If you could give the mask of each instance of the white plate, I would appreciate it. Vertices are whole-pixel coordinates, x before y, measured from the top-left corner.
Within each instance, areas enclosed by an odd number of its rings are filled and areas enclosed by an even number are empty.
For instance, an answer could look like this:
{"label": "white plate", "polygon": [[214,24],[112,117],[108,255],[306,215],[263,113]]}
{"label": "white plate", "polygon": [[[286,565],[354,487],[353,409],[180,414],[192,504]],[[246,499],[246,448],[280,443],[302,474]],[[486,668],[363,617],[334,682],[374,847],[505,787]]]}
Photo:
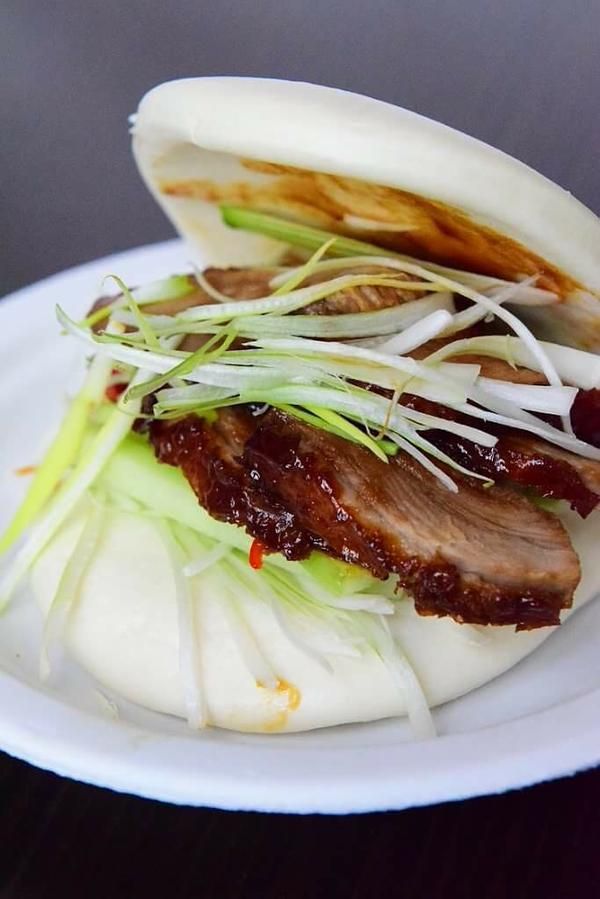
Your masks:
{"label": "white plate", "polygon": [[[115,698],[119,711],[118,720],[87,675],[69,664],[49,688],[36,679],[41,621],[26,588],[0,620],[0,746],[11,754],[70,777],[118,790],[174,802],[234,809],[339,813],[401,808],[502,791],[573,772],[600,762],[600,601],[589,603],[532,655],[509,672],[483,688],[436,711],[435,716],[440,736],[433,741],[413,743],[405,721],[388,721],[296,735],[248,736],[213,730],[194,735],[179,720],[143,711]],[[5,426],[0,453],[0,525],[4,525],[26,486],[13,470],[36,460],[40,445],[57,422],[66,390],[80,375],[82,350],[72,341],[59,338],[53,307],[58,301],[72,314],[82,314],[99,293],[102,276],[112,272],[135,284],[186,268],[186,254],[180,243],[175,241],[123,253],[62,273],[17,293],[0,303],[1,415]]]}

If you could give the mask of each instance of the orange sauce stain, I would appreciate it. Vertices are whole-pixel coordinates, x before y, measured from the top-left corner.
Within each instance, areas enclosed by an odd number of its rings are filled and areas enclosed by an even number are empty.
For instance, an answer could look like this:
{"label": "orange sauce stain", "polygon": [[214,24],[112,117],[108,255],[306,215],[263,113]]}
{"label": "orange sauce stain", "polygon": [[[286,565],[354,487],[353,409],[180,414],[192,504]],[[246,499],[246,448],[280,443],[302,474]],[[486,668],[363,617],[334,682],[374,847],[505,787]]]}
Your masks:
{"label": "orange sauce stain", "polygon": [[17,468],[14,472],[14,474],[20,477],[30,476],[34,474],[37,470],[38,466],[34,465],[27,465]]}
{"label": "orange sauce stain", "polygon": [[275,700],[278,704],[282,699],[285,703],[285,707],[279,708],[271,719],[263,724],[263,732],[276,732],[283,729],[288,719],[289,713],[296,710],[300,705],[302,697],[300,691],[295,685],[290,683],[284,679],[278,679],[275,688],[268,688],[260,681],[256,681],[257,688],[261,690],[268,690],[268,692],[275,695]]}

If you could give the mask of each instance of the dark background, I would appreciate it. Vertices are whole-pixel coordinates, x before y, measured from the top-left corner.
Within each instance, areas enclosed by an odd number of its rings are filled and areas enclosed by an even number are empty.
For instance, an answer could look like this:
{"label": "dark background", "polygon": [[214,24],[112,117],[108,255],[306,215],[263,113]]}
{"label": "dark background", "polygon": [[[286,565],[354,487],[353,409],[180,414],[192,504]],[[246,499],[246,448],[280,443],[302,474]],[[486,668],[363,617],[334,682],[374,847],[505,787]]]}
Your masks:
{"label": "dark background", "polygon": [[[169,78],[207,74],[267,75],[320,82],[369,94],[412,108],[469,132],[525,160],[600,212],[600,114],[600,0],[303,0],[242,0],[158,2],[154,0],[4,0],[0,5],[0,89],[2,116],[0,139],[0,294],[97,255],[169,237],[172,231],[139,182],[128,150],[127,119],[146,89]],[[291,818],[174,808],[74,784],[0,757],[0,896],[137,895],[241,897],[362,896],[398,895],[425,897],[592,897],[600,894],[600,771],[513,794],[409,812],[346,818]]]}

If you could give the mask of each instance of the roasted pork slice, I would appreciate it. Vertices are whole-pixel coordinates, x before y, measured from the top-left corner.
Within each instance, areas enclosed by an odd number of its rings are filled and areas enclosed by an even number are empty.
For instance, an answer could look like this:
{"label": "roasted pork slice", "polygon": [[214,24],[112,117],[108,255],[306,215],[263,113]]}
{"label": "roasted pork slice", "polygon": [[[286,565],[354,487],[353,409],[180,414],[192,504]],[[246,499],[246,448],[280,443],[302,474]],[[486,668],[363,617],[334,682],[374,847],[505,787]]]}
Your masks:
{"label": "roasted pork slice", "polygon": [[[547,459],[551,459],[556,465],[557,479],[556,488],[560,490],[558,482],[560,478],[560,471],[565,471],[565,481],[575,473],[581,483],[589,493],[588,501],[593,501],[595,507],[600,501],[600,461],[588,459],[555,446],[545,441],[526,434],[522,432],[513,431],[503,435],[499,441],[501,448],[505,447],[524,454],[532,460],[532,464],[541,467]],[[541,457],[542,463],[534,461],[537,456]],[[571,470],[571,475],[567,474],[566,468]],[[558,498],[569,499],[567,495]]]}
{"label": "roasted pork slice", "polygon": [[489,489],[460,478],[458,493],[453,493],[404,452],[386,464],[359,446],[313,428],[273,410],[265,415],[245,446],[244,462],[305,528],[320,536],[339,557],[364,567],[380,578],[385,571],[397,574],[399,585],[411,593],[420,614],[452,617],[458,621],[485,624],[515,624],[519,630],[559,623],[560,610],[569,607],[580,576],[579,562],[561,522],[510,489],[495,487]]}
{"label": "roasted pork slice", "polygon": [[[530,489],[540,496],[565,501],[585,519],[600,502],[600,462],[582,457],[554,446],[548,442],[519,430],[487,424],[486,428],[498,437],[495,447],[485,447],[446,431],[430,430],[426,432],[427,439],[461,465],[474,473],[487,476],[497,483],[513,484],[522,489]],[[401,404],[438,417],[470,423],[470,419],[450,408],[412,395],[404,395]]]}
{"label": "roasted pork slice", "polygon": [[[323,299],[310,304],[299,311],[305,314],[329,315],[373,311],[394,306],[422,296],[424,291],[404,290],[396,287],[369,285],[362,285],[338,291]],[[273,290],[269,283],[278,270],[258,268],[209,268],[203,274],[213,287],[232,299],[255,299],[269,295]],[[333,271],[316,274],[306,279],[302,286],[314,285],[342,276],[372,274],[385,275],[401,281],[410,279],[403,273],[380,266],[362,266],[350,266]]]}
{"label": "roasted pork slice", "polygon": [[[419,298],[425,291],[406,290],[388,286],[362,285],[335,292],[326,298],[316,301],[299,311],[305,314],[329,315],[370,311],[391,307],[407,301]],[[203,274],[207,282],[223,295],[233,300],[250,300],[264,297],[272,294],[271,279],[282,270],[275,268],[219,268],[213,267],[205,270]],[[145,311],[154,314],[174,315],[190,307],[215,302],[214,298],[196,282],[195,278],[189,275],[190,285],[194,290],[184,296],[147,305]],[[388,275],[396,280],[410,280],[404,273],[378,266],[366,266],[362,265],[311,276],[302,285],[313,285],[346,275],[378,274]],[[101,297],[92,308],[92,312],[112,302],[114,297]]]}
{"label": "roasted pork slice", "polygon": [[[371,285],[362,285],[356,287],[346,288],[308,306],[301,311],[306,314],[330,315],[369,312],[391,307],[422,297],[427,291],[408,290],[396,287]],[[363,275],[367,274],[384,275],[399,281],[415,280],[402,272],[381,266],[363,265],[338,269],[333,272],[309,277],[305,283],[309,285],[347,275]]]}
{"label": "roasted pork slice", "polygon": [[215,518],[244,528],[270,550],[281,552],[289,559],[305,558],[315,548],[325,548],[323,542],[300,526],[294,513],[288,509],[262,485],[254,483],[252,472],[245,469],[241,462],[244,445],[255,429],[256,419],[247,408],[237,407],[220,411],[214,421],[210,423],[196,416],[190,416],[174,421],[153,421],[150,426],[150,438],[159,461],[181,468],[202,506]]}
{"label": "roasted pork slice", "polygon": [[541,497],[567,501],[581,517],[586,518],[596,507],[600,501],[600,463],[585,459],[554,447],[546,442],[513,432],[501,434],[495,447],[485,447],[444,431],[439,430],[427,432],[427,438],[455,461],[475,473],[488,476],[498,484],[512,484],[524,489],[529,489]]}
{"label": "roasted pork slice", "polygon": [[[409,300],[413,300],[423,295],[424,291],[404,290],[396,287],[369,285],[362,285],[338,291],[299,310],[302,314],[333,315],[337,314],[373,311],[394,306]],[[277,272],[277,269],[231,268],[227,269],[209,268],[203,273],[210,284],[222,293],[233,299],[254,299],[269,295],[273,289],[270,285],[270,281]],[[366,266],[362,265],[316,274],[306,279],[301,286],[316,285],[342,276],[371,274],[385,275],[401,281],[410,279],[404,273],[378,266]]]}
{"label": "roasted pork slice", "polygon": [[[276,268],[255,268],[251,267],[239,268],[224,268],[210,267],[203,272],[205,279],[219,292],[234,300],[248,300],[261,298],[269,295],[272,291],[270,284],[271,279],[280,271]],[[211,298],[210,302],[215,302]]]}

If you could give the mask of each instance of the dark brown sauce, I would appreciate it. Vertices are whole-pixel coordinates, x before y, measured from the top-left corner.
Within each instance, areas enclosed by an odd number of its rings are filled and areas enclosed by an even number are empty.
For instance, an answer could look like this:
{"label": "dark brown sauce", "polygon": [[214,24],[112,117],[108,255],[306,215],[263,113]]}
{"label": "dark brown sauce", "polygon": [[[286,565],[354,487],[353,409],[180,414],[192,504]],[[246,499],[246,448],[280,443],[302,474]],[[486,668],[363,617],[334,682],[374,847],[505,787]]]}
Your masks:
{"label": "dark brown sauce", "polygon": [[[295,219],[311,225],[362,239],[379,246],[450,266],[510,279],[539,273],[539,285],[565,296],[581,286],[572,278],[519,243],[475,221],[460,209],[398,189],[326,173],[316,172],[255,160],[244,160],[247,170],[272,176],[260,183],[241,180],[225,183],[199,179],[180,181],[164,181],[159,187],[166,195],[199,199],[213,204],[232,203]],[[381,230],[374,228],[362,229],[347,224],[346,216],[382,223]],[[405,225],[406,230],[385,230],[388,223]]]}

